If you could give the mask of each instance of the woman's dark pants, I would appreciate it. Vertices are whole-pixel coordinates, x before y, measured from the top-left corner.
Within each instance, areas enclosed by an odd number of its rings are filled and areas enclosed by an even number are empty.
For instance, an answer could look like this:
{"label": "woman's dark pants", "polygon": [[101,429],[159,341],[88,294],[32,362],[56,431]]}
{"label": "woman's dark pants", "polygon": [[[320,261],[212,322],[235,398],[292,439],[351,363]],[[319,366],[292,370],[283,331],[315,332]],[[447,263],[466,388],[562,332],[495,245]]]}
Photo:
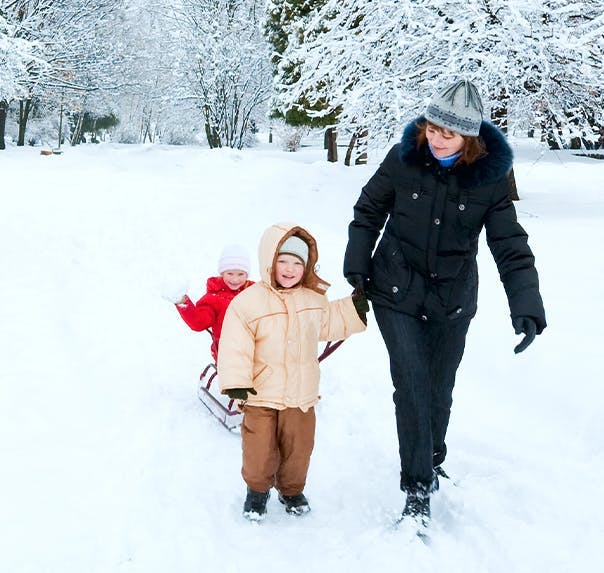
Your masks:
{"label": "woman's dark pants", "polygon": [[449,421],[456,372],[464,352],[466,336],[471,318],[455,319],[445,323],[424,321],[382,306],[374,306],[374,313],[389,354],[391,374],[395,390],[393,396],[397,426],[401,464],[401,490],[408,491],[420,489],[430,490],[433,477],[433,469],[444,461],[446,453],[445,437]]}

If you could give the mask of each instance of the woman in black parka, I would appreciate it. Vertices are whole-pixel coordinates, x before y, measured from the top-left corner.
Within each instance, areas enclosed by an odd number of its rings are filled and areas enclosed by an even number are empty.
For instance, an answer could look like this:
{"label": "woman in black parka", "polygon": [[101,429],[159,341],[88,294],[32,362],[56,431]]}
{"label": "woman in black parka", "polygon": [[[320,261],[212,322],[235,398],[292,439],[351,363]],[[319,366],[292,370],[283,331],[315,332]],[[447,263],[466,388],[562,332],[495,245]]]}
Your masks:
{"label": "woman in black parka", "polygon": [[[366,184],[354,208],[345,257],[344,274],[357,291],[365,292],[373,304],[375,317],[389,353],[401,463],[401,489],[408,494],[401,518],[411,518],[424,528],[430,519],[430,493],[438,489],[438,476],[447,477],[441,466],[446,454],[445,436],[449,420],[456,371],[462,358],[468,326],[477,309],[478,273],[476,259],[479,235],[483,227],[507,295],[514,332],[526,334],[514,352],[522,352],[547,325],[532,253],[527,243],[527,234],[518,222],[509,193],[508,174],[512,167],[512,152],[503,134],[493,125],[482,120],[482,101],[473,83],[462,79],[433,96],[424,114],[406,126],[401,141],[392,148],[375,174]],[[374,246],[385,223],[385,230],[374,253]]]}

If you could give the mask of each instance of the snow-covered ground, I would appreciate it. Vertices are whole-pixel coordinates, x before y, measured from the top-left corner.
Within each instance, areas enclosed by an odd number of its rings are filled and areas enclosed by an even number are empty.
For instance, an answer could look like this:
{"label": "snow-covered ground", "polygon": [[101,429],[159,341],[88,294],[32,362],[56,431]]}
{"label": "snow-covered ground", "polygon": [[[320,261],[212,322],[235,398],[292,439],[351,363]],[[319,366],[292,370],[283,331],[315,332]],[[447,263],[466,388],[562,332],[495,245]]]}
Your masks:
{"label": "snow-covered ground", "polygon": [[516,141],[516,175],[522,200],[516,205],[537,258],[549,327],[525,353],[517,356],[504,293],[485,242],[480,252],[481,286],[478,316],[472,324],[455,392],[446,468],[459,484],[445,483],[434,499],[430,546],[391,527],[402,506],[394,419],[386,352],[372,317],[367,333],[351,338],[324,364],[316,443],[306,490],[314,511],[300,519],[288,517],[273,495],[266,523],[255,527],[240,517],[245,488],[240,475],[240,438],[223,430],[196,398],[196,379],[209,358],[209,336],[190,331],[163,296],[188,283],[191,297],[199,296],[224,243],[243,242],[253,254],[261,232],[271,223],[288,219],[308,227],[318,238],[322,276],[332,282],[331,299],[349,293],[340,271],[352,205],[384,153],[373,154],[370,166],[353,168],[325,163],[323,150],[309,147],[294,155],[269,147],[243,151],[169,147],[101,145],[66,149],[62,156],[42,157],[35,148],[0,151],[0,569],[4,573],[114,573],[324,571],[355,573],[380,570],[470,572],[572,572],[597,570],[604,525],[604,387],[601,364],[603,341],[604,162],[574,156],[569,152],[545,152],[528,141]]}

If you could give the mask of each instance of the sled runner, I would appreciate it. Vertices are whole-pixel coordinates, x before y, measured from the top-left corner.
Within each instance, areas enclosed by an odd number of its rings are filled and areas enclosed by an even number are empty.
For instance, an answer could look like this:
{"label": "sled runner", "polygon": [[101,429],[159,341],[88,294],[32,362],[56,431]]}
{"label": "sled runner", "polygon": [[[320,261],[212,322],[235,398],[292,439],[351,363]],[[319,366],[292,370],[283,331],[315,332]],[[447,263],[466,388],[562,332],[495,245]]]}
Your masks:
{"label": "sled runner", "polygon": [[[238,431],[242,418],[242,413],[237,408],[235,401],[227,396],[221,394],[217,384],[214,383],[217,379],[217,369],[215,363],[210,363],[205,367],[200,376],[200,381],[198,391],[198,396],[202,403],[207,407],[210,412],[224,427],[230,431]],[[321,354],[319,355],[318,360],[320,362],[332,354],[343,343],[343,339],[335,342],[327,342]]]}
{"label": "sled runner", "polygon": [[242,413],[236,408],[235,401],[227,396],[220,393],[217,385],[211,386],[217,377],[217,371],[215,363],[210,363],[205,367],[200,376],[200,382],[198,390],[198,396],[201,401],[208,409],[213,416],[226,428],[231,431],[237,429],[241,423]]}

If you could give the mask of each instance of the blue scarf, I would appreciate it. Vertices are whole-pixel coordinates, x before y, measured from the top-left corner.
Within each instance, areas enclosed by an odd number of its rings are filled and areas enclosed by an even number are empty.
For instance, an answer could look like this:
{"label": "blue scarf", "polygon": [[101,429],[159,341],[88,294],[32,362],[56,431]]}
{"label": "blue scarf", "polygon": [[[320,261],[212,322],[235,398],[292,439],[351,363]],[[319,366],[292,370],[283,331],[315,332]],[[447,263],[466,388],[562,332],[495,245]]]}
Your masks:
{"label": "blue scarf", "polygon": [[437,157],[434,153],[431,146],[429,145],[430,150],[435,158],[443,168],[449,168],[453,166],[458,158],[462,155],[462,151],[449,156],[442,158]]}

